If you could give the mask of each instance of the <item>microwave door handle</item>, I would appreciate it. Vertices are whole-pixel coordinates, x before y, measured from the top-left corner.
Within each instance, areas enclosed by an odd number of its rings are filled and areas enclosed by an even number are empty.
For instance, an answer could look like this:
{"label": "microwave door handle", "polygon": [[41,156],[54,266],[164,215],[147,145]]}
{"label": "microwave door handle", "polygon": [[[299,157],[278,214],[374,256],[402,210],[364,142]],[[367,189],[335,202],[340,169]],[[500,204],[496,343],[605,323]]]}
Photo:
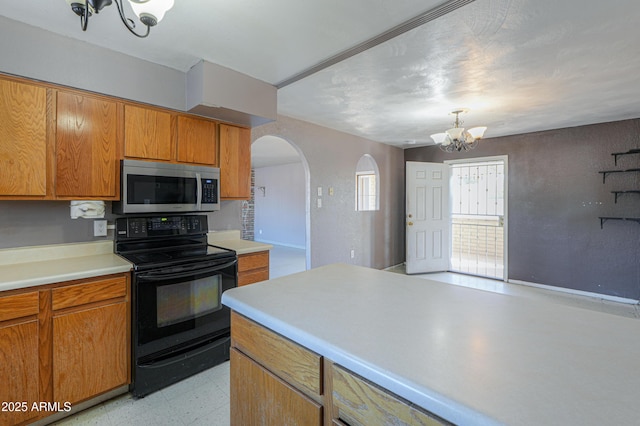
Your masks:
{"label": "microwave door handle", "polygon": [[199,268],[195,266],[192,268],[187,268],[181,272],[173,273],[164,273],[160,271],[155,273],[152,272],[148,273],[140,274],[138,277],[141,279],[151,281],[160,281],[186,277],[195,274],[212,273],[224,269],[237,263],[237,258],[229,262],[211,267]]}
{"label": "microwave door handle", "polygon": [[199,211],[201,210],[202,198],[202,185],[201,174],[198,172],[195,173],[196,177],[197,189],[197,193],[196,210]]}

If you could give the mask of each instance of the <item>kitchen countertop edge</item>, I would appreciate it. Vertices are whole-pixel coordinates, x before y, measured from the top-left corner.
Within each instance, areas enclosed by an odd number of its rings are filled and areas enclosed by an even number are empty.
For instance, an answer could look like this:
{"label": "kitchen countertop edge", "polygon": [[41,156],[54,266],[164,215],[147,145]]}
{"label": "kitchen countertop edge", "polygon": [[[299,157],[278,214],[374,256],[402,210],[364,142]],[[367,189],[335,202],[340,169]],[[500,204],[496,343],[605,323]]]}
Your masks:
{"label": "kitchen countertop edge", "polygon": [[[15,262],[0,264],[0,291],[16,290],[44,285],[127,272],[131,271],[132,264],[116,254],[106,251],[107,246],[112,248],[112,242],[94,242],[45,246],[23,247],[15,249],[3,249],[5,256]],[[32,261],[27,261],[30,255],[40,260]]]}

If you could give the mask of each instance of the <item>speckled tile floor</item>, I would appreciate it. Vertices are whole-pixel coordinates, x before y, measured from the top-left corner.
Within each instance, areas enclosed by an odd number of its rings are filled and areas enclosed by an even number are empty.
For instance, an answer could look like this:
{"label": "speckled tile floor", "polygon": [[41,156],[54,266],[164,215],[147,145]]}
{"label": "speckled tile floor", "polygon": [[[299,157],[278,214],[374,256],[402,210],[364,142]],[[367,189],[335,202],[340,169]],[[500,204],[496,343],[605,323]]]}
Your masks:
{"label": "speckled tile floor", "polygon": [[63,426],[79,425],[110,426],[134,425],[139,426],[163,426],[184,425],[197,426],[201,425],[216,426],[228,426],[230,422],[229,405],[229,361],[217,366],[140,399],[134,399],[128,393],[105,402],[53,424]]}

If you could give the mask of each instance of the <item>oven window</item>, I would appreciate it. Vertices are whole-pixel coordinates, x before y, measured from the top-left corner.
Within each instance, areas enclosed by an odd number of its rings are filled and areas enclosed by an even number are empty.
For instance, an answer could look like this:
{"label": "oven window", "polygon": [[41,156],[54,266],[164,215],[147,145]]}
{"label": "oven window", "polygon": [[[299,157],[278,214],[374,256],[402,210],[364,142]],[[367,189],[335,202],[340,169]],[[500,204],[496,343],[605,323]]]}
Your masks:
{"label": "oven window", "polygon": [[171,285],[157,286],[157,327],[159,328],[182,322],[186,320],[194,319],[213,312],[221,308],[220,296],[221,292],[221,275],[217,275]]}

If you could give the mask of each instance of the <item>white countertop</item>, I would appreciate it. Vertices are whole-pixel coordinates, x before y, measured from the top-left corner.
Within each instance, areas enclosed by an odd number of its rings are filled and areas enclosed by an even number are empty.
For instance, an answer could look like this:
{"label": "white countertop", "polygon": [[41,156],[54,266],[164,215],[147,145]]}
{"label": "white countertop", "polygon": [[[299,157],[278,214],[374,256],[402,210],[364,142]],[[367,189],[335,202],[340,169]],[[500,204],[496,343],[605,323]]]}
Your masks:
{"label": "white countertop", "polygon": [[105,275],[131,271],[132,264],[113,253],[113,241],[92,242],[71,244],[61,244],[4,249],[0,249],[0,291],[10,290]]}
{"label": "white countertop", "polygon": [[356,266],[337,264],[226,291],[222,302],[236,311],[322,355],[416,404],[456,424],[563,425],[637,424],[640,418],[640,326],[639,320],[537,300],[499,294]]}
{"label": "white countertop", "polygon": [[214,245],[235,250],[238,255],[253,253],[261,251],[267,251],[272,249],[273,245],[258,242],[245,240],[241,239],[241,234],[239,230],[226,230],[224,231],[210,231],[207,235],[208,243]]}

